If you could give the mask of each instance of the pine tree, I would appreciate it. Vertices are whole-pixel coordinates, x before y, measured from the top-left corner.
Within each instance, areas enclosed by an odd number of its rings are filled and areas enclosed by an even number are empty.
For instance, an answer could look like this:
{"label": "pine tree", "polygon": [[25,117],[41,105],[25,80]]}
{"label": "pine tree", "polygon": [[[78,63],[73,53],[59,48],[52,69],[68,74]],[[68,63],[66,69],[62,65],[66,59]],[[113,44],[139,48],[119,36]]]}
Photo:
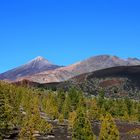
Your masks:
{"label": "pine tree", "polygon": [[115,123],[111,115],[109,114],[107,114],[101,118],[102,123],[101,124],[101,128],[99,138],[99,140],[119,140],[120,139],[119,136],[119,132]]}
{"label": "pine tree", "polygon": [[140,101],[138,105],[138,111],[137,116],[139,123],[140,121]]}
{"label": "pine tree", "polygon": [[64,118],[63,114],[60,114],[58,119],[58,123],[61,124],[65,123],[64,122]]}
{"label": "pine tree", "polygon": [[74,124],[76,117],[77,113],[76,115],[76,111],[71,112],[69,113],[68,124],[69,128],[72,128]]}
{"label": "pine tree", "polygon": [[79,103],[81,100],[83,96],[82,97],[82,92],[79,90],[75,88],[71,88],[68,93],[68,95],[70,99],[71,111],[72,111],[76,110],[79,105]]}
{"label": "pine tree", "polygon": [[100,118],[99,116],[100,116],[99,112],[99,108],[97,107],[97,103],[95,97],[94,99],[90,101],[90,106],[88,110],[87,111],[88,118],[91,120],[96,120]]}
{"label": "pine tree", "polygon": [[70,111],[71,111],[71,110],[70,106],[71,108],[70,104],[70,100],[69,96],[66,96],[62,109],[62,113],[65,119],[67,119]]}
{"label": "pine tree", "polygon": [[10,129],[12,129],[12,124],[13,126],[12,121],[13,117],[12,112],[12,106],[11,106],[9,101],[10,101],[9,95],[8,95],[9,93],[7,91],[8,85],[1,85],[0,88],[0,130],[1,128],[0,133],[0,138],[4,138],[5,135],[9,133]]}
{"label": "pine tree", "polygon": [[62,112],[62,108],[65,100],[65,93],[61,90],[59,90],[57,96],[57,104],[59,113],[61,113]]}
{"label": "pine tree", "polygon": [[129,98],[125,98],[125,103],[127,107],[129,117],[132,113],[132,102]]}
{"label": "pine tree", "polygon": [[54,119],[58,118],[58,114],[59,115],[57,102],[56,95],[51,93],[48,93],[47,96],[46,95],[44,102],[43,100],[44,104],[43,102],[44,106],[43,104],[44,108],[43,106],[44,109],[44,112],[47,114],[50,119]]}
{"label": "pine tree", "polygon": [[82,110],[83,109],[78,109],[76,117],[73,125],[72,132],[72,140],[93,140],[94,138],[91,125],[90,122],[85,115]]}
{"label": "pine tree", "polygon": [[7,124],[8,126],[5,114],[5,105],[4,107],[5,102],[4,98],[4,94],[1,90],[0,88],[0,138],[1,140],[4,136],[5,131]]}

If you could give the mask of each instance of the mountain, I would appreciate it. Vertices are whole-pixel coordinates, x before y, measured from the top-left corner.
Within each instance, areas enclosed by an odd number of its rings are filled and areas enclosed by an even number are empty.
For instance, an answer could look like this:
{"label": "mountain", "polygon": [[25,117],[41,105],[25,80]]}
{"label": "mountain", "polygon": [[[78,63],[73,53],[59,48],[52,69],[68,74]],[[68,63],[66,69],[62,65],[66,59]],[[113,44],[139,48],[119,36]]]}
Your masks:
{"label": "mountain", "polygon": [[60,88],[67,89],[72,86],[78,87],[84,91],[84,93],[86,93],[96,95],[102,90],[104,90],[107,97],[124,97],[128,96],[134,99],[140,99],[140,91],[139,93],[140,87],[140,65],[138,66],[119,66],[111,68],[100,70],[93,72],[80,75],[68,80],[68,81],[55,84],[55,88]]}
{"label": "mountain", "polygon": [[53,70],[57,68],[61,68],[59,67],[61,66],[55,65],[51,63],[47,60],[44,58],[40,56],[37,57],[26,64],[14,69],[8,71],[4,73],[0,74],[0,80],[15,80],[25,76],[31,75],[30,76],[34,74],[39,73],[44,71]]}
{"label": "mountain", "polygon": [[44,72],[33,75],[32,76],[24,77],[24,79],[26,79],[30,81],[41,83],[45,83],[58,82],[65,81],[69,79],[78,75],[95,71],[108,68],[119,66],[127,66],[140,65],[140,60],[135,58],[122,59],[118,57],[114,56],[106,55],[101,55],[99,56],[95,56],[80,62],[74,64],[66,67],[64,67],[57,69],[48,71],[44,71]]}
{"label": "mountain", "polygon": [[42,84],[34,82],[27,80],[19,81],[14,84],[34,87],[40,88],[38,87],[54,90],[60,89],[67,90],[72,87],[80,88],[86,95],[93,95],[95,96],[101,92],[99,91],[104,91],[106,97],[121,98],[129,97],[135,99],[139,100],[140,98],[140,91],[139,93],[140,87],[140,65],[138,66],[119,66],[96,71],[79,75],[72,78],[68,80],[63,82],[47,83]]}

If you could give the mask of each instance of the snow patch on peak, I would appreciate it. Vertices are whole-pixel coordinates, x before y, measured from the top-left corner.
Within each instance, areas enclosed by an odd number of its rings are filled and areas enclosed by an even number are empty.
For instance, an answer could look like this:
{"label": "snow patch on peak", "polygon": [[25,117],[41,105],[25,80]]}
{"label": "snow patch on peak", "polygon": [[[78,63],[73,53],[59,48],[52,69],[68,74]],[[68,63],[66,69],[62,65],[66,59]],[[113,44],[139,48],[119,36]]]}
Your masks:
{"label": "snow patch on peak", "polygon": [[40,60],[44,60],[46,59],[41,56],[37,56],[37,57],[32,60],[42,61]]}
{"label": "snow patch on peak", "polygon": [[48,64],[52,64],[52,63],[48,61],[48,60],[41,56],[37,56],[37,57],[28,62],[29,63],[41,63]]}

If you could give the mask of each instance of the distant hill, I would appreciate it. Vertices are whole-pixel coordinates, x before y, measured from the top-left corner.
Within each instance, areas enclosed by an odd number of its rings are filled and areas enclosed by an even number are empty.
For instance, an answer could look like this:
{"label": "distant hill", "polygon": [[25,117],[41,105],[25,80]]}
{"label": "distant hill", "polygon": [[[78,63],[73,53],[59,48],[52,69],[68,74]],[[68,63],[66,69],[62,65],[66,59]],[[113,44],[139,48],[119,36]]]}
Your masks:
{"label": "distant hill", "polygon": [[76,63],[69,66],[63,67],[50,63],[49,61],[42,57],[38,57],[32,60],[26,64],[14,69],[10,70],[7,72],[0,74],[0,80],[4,80],[9,81],[11,80],[21,81],[25,79],[33,82],[42,83],[62,82],[67,80],[78,75],[104,69],[113,67],[122,66],[133,66],[140,65],[140,60],[136,58],[121,59],[121,58],[115,56],[105,55],[98,55],[100,56],[95,56],[82,61]]}
{"label": "distant hill", "polygon": [[91,95],[95,95],[95,96],[101,92],[103,90],[105,94],[106,97],[122,98],[129,97],[135,99],[140,99],[140,66],[116,66],[118,67],[114,67],[96,71],[76,76],[64,82],[58,82],[42,84],[26,80],[20,81],[21,82],[16,82],[17,85],[23,85],[31,87],[43,88],[55,90],[60,89],[67,90],[72,87],[80,88],[84,93],[84,94]]}
{"label": "distant hill", "polygon": [[[72,86],[80,88],[86,94],[98,95],[101,90],[105,91],[106,96],[109,97],[120,97],[120,98],[129,96],[130,97],[136,99],[140,99],[140,91],[139,93],[140,87],[140,66],[119,66],[117,67],[109,68],[93,72],[80,75],[73,78],[65,82],[57,83],[58,84],[54,83],[55,84],[55,88],[61,88],[66,90]],[[46,85],[49,87],[51,87],[50,85]],[[53,85],[52,83],[52,87],[54,88]]]}
{"label": "distant hill", "polygon": [[29,79],[27,80],[35,82],[39,83],[43,83],[60,82],[65,81],[69,79],[78,75],[95,71],[108,68],[119,66],[129,66],[140,65],[140,60],[135,58],[122,59],[118,57],[114,56],[106,55],[102,55],[93,57],[90,58],[85,60],[74,64],[66,67],[64,67],[57,69],[48,71],[44,71],[44,72],[27,77],[23,78],[25,79]]}
{"label": "distant hill", "polygon": [[61,68],[59,67],[61,66],[55,65],[51,63],[47,60],[45,58],[38,56],[40,57],[37,57],[26,64],[16,68],[8,71],[4,73],[0,74],[0,80],[15,80],[25,76],[30,76],[34,74],[39,73],[44,71],[53,70],[57,68]]}

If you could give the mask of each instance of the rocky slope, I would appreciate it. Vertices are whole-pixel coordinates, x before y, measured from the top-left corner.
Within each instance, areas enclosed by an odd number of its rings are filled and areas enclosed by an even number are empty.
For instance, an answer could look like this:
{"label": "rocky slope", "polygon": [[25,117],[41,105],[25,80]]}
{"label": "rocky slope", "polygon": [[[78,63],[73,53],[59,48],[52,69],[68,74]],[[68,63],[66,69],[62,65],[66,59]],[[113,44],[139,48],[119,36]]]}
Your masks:
{"label": "rocky slope", "polygon": [[30,76],[34,74],[39,73],[44,71],[53,70],[60,67],[60,66],[55,65],[51,63],[47,60],[45,58],[38,56],[40,57],[37,57],[26,64],[14,69],[8,71],[4,73],[0,74],[0,80],[15,80],[22,77],[30,75]]}
{"label": "rocky slope", "polygon": [[65,81],[69,79],[78,75],[95,71],[112,67],[121,66],[127,66],[140,65],[140,60],[135,58],[123,59],[120,58],[115,56],[103,55],[98,56],[92,57],[88,59],[77,63],[69,66],[60,68],[55,70],[48,71],[33,75],[25,78],[24,76],[24,79],[28,79],[30,81],[41,83],[45,83],[58,82]]}
{"label": "rocky slope", "polygon": [[140,66],[117,66],[119,67],[107,68],[109,69],[100,70],[93,72],[85,74],[80,75],[73,78],[65,82],[51,84],[45,85],[51,88],[61,88],[66,90],[71,87],[73,86],[77,88],[78,87],[83,90],[85,94],[89,94],[96,95],[102,90],[104,90],[107,97],[117,97],[122,98],[128,96],[134,99],[140,99]]}

